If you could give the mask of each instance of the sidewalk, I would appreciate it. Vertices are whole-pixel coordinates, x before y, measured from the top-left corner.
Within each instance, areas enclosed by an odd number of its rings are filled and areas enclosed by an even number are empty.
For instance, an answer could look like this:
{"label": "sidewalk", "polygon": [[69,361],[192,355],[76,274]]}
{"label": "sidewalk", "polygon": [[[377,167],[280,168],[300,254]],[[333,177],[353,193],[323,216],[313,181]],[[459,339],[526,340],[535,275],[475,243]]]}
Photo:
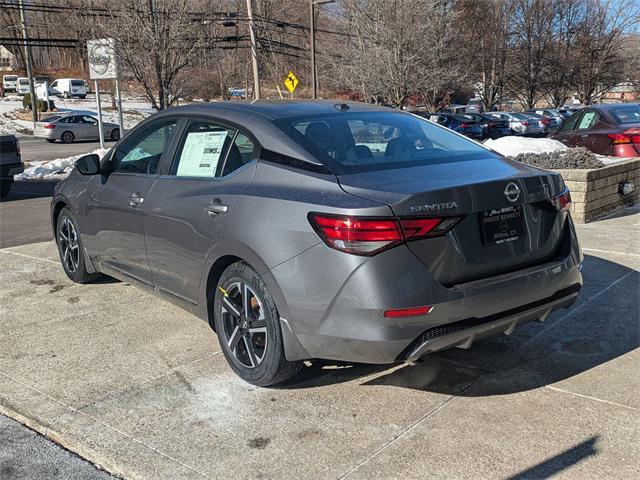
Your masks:
{"label": "sidewalk", "polygon": [[428,357],[416,365],[375,366],[316,363],[288,386],[268,390],[243,383],[227,367],[212,330],[204,323],[173,306],[121,282],[74,286],[63,274],[52,242],[19,246],[0,250],[1,314],[0,347],[0,412],[25,424],[112,473],[128,478],[386,479],[469,478],[564,478],[591,479],[640,477],[640,374],[639,326],[640,212],[635,208],[623,216],[577,227],[585,255],[585,286],[574,308],[554,313],[545,323],[525,325],[510,336],[494,337],[475,344],[471,350],[452,350]]}

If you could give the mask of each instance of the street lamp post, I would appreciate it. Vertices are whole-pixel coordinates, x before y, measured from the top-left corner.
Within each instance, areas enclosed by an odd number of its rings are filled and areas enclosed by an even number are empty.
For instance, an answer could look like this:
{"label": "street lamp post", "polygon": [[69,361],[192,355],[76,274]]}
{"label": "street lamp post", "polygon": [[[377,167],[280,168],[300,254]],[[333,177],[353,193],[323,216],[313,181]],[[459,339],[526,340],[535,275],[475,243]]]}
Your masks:
{"label": "street lamp post", "polygon": [[315,13],[314,9],[316,5],[326,4],[335,2],[335,0],[310,0],[310,38],[311,60],[312,91],[312,98],[315,99],[317,98],[317,89],[316,66],[315,37]]}

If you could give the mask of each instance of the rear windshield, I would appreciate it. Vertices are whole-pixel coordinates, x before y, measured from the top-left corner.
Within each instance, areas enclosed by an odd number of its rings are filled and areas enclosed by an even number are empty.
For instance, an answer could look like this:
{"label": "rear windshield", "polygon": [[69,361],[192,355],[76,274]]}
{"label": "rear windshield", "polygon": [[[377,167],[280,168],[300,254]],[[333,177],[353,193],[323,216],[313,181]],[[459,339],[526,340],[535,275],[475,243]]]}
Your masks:
{"label": "rear windshield", "polygon": [[367,171],[402,168],[442,163],[460,162],[493,156],[491,152],[459,135],[413,115],[399,112],[345,112],[345,113],[281,119],[275,122],[285,133],[311,153],[336,175]]}
{"label": "rear windshield", "polygon": [[71,80],[71,86],[77,87],[81,87],[85,86],[85,85],[84,81],[80,80]]}
{"label": "rear windshield", "polygon": [[612,108],[610,111],[612,115],[615,119],[617,123],[622,124],[640,123],[640,105],[629,105],[627,106],[623,106],[616,108]]}
{"label": "rear windshield", "polygon": [[3,77],[5,81],[15,81],[19,78],[16,76],[15,76],[8,75]]}
{"label": "rear windshield", "polygon": [[20,80],[19,78],[19,83],[22,85],[29,85],[29,80],[25,78],[21,78]]}

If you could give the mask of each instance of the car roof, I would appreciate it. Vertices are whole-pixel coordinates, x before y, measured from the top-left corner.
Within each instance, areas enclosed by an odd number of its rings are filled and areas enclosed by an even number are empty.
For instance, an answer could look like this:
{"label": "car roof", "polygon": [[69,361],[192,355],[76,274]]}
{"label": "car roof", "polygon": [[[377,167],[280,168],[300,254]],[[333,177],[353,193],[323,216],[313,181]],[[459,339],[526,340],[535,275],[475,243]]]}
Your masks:
{"label": "car roof", "polygon": [[228,114],[237,113],[258,116],[272,120],[290,117],[327,114],[334,114],[343,111],[353,112],[372,111],[378,111],[385,112],[396,111],[389,108],[360,102],[333,100],[304,100],[269,100],[247,101],[233,101],[200,103],[166,109],[165,113],[194,114]]}
{"label": "car roof", "polygon": [[616,103],[612,104],[606,104],[588,105],[582,108],[589,108],[597,110],[606,111],[610,111],[610,110],[622,107],[633,106],[639,106],[640,104],[638,103]]}

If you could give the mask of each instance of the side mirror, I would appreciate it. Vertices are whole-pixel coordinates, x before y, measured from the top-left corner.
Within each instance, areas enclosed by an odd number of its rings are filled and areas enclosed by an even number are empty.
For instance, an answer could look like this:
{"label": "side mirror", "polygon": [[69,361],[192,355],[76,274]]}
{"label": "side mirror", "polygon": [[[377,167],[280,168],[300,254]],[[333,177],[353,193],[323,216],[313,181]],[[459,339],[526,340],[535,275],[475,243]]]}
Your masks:
{"label": "side mirror", "polygon": [[75,165],[78,171],[83,175],[97,175],[100,171],[100,157],[96,154],[90,154],[81,157],[77,160]]}

